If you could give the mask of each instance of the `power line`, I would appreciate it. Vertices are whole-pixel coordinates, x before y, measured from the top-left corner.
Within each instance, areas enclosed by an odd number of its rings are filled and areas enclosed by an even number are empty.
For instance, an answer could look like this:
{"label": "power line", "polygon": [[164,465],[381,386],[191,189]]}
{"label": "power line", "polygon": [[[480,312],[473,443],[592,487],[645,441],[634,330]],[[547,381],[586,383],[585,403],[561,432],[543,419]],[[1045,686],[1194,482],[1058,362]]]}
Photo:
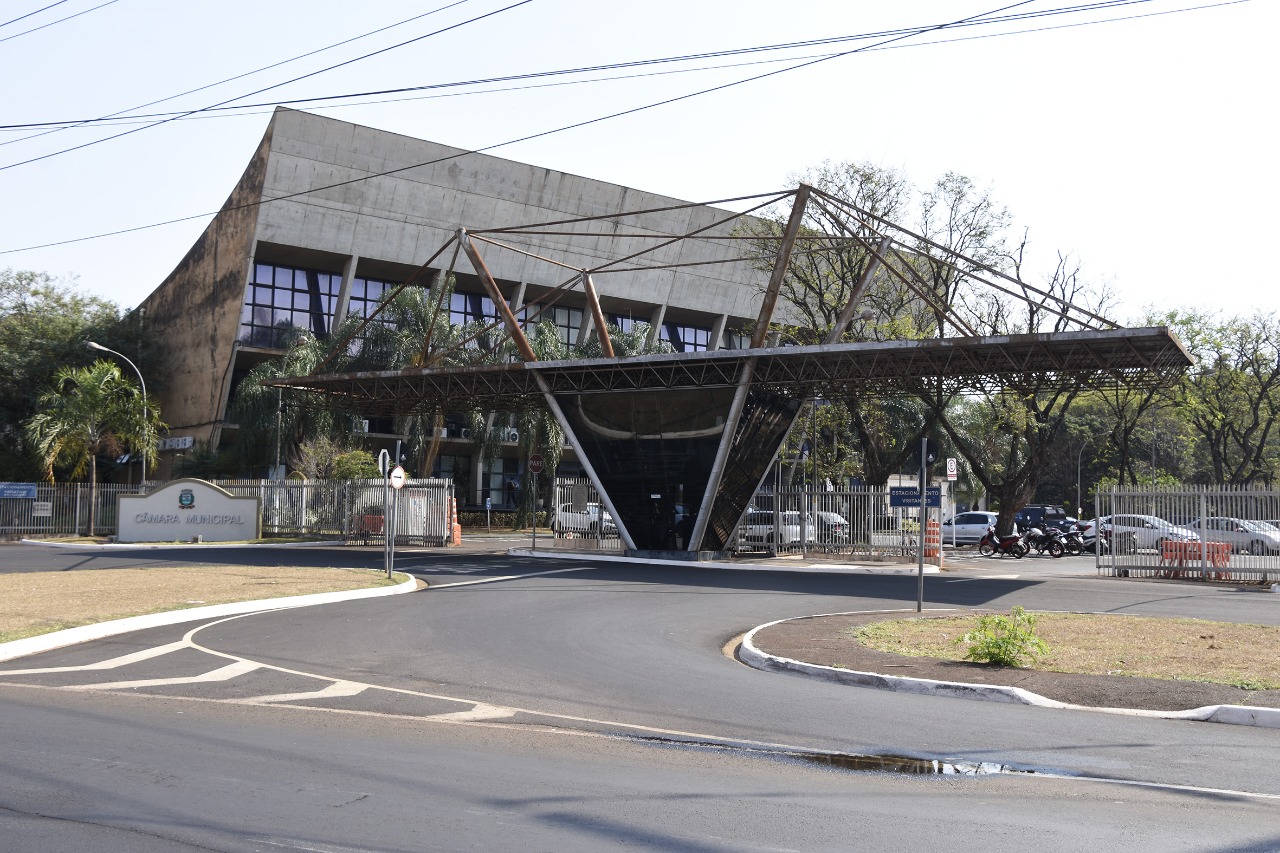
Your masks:
{"label": "power line", "polygon": [[[73,127],[82,126],[108,121],[119,116],[238,80],[318,54],[404,25],[466,3],[471,0],[457,0],[432,10],[371,31],[264,66],[172,95],[120,110],[98,118],[59,122],[45,122],[6,126],[14,129],[56,126],[43,132],[2,142],[0,146],[33,139]],[[165,113],[131,117],[144,118],[156,118],[168,115],[179,115],[179,113]]]}
{"label": "power line", "polygon": [[[81,16],[118,2],[118,0],[107,0],[101,4],[47,23],[22,32],[16,33],[0,39],[1,43],[32,33]],[[37,11],[38,13],[61,3],[55,3]],[[7,23],[12,23],[23,18],[18,18]]]}
{"label": "power line", "polygon": [[[445,88],[454,88],[576,74],[723,57],[836,44],[924,32],[932,29],[932,25],[926,25],[741,48],[736,48],[612,63],[406,87],[332,95],[317,96],[264,103],[206,107],[203,111],[221,111],[307,103],[318,101],[368,97]],[[1037,10],[964,22],[956,27],[987,26],[1080,12],[1096,12],[1111,8],[1148,3],[1154,0],[1101,0],[1094,2],[1044,10]],[[7,130],[64,125],[87,125],[104,119],[73,119],[0,125],[0,130]],[[156,118],[191,114],[187,112],[130,115],[125,118]],[[110,114],[105,119],[118,117],[125,111]],[[133,109],[141,109],[152,104],[147,104]]]}
{"label": "power line", "polygon": [[[362,182],[378,177],[383,177],[477,153],[481,153],[499,148],[636,113],[733,87],[866,50],[868,48],[857,48],[842,53],[807,61],[791,66],[641,106],[535,133],[483,147],[460,152],[425,162],[397,168],[286,195],[223,208],[227,211],[247,209]],[[110,236],[116,236],[171,224],[175,224],[214,215],[217,211],[202,213],[156,223],[89,236],[11,250],[0,250],[0,254],[65,245]],[[989,12],[967,17],[959,21],[974,20],[1031,3],[1036,0],[1021,1]],[[880,45],[902,40],[918,33],[913,32],[885,39]],[[919,32],[942,30],[957,24],[953,22],[929,27]]]}
{"label": "power line", "polygon": [[48,10],[69,1],[67,0],[59,0],[46,6],[5,22],[0,23],[0,27],[4,27]]}
{"label": "power line", "polygon": [[[797,64],[632,108],[538,132],[434,159],[277,197],[266,198],[216,211],[208,211],[158,222],[80,237],[0,251],[0,255],[43,249],[127,234],[204,218],[221,212],[247,209],[278,201],[284,201],[440,163],[475,153],[481,153],[664,106],[781,74],[852,54],[892,48],[893,44],[915,35],[957,28],[967,22],[981,20],[1001,11],[1025,5],[1035,0],[1024,0],[989,12],[952,22],[915,29],[870,45],[808,59]],[[1220,3],[1175,11],[1183,11],[1242,3],[1249,0],[1226,0]],[[1143,2],[1147,0],[1127,0],[1127,2]]]}
{"label": "power line", "polygon": [[192,110],[182,114],[85,143],[5,165],[0,167],[2,171],[37,162],[129,135],[185,117],[302,80],[376,56],[467,25],[533,2],[533,0],[519,0],[501,8],[405,41],[314,71],[222,101],[208,107]]}
{"label": "power line", "polygon": [[[495,88],[336,104],[319,104],[314,102],[478,85],[487,83],[569,75],[589,71],[655,65],[704,57],[772,50],[776,46],[764,46],[757,48],[749,48],[560,70],[348,94],[294,99],[214,108],[195,114],[164,113],[123,117],[106,121],[107,126],[137,124],[161,116],[173,115],[176,120],[196,120],[240,117],[270,113],[275,107],[308,104],[312,110],[333,110],[359,106],[531,90],[545,88],[719,70],[810,59],[835,57],[836,53],[813,54],[649,72]],[[1005,37],[1127,21],[1240,4],[1250,0],[1225,0],[1217,3],[1110,18],[904,44],[895,44],[869,48],[865,52],[910,49],[984,39]],[[802,46],[832,41],[832,38],[787,44],[780,47]],[[40,123],[34,125],[0,125],[0,131],[44,125]],[[867,38],[870,34],[844,37],[844,39]],[[73,123],[55,129],[60,130],[77,125]],[[1126,0],[1126,4],[1146,0]],[[6,145],[19,140],[11,140],[0,144]]]}

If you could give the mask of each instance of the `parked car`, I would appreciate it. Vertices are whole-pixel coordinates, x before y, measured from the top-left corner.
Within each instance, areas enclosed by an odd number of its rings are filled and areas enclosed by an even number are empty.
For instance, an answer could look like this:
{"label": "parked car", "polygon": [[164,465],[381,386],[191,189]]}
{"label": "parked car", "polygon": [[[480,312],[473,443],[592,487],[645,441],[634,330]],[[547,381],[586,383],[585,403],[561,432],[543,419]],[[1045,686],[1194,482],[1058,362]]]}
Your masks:
{"label": "parked car", "polygon": [[[1104,536],[1109,536],[1113,542],[1123,541],[1127,544],[1131,542],[1133,548],[1159,550],[1163,541],[1200,541],[1200,536],[1196,531],[1187,527],[1179,526],[1157,516],[1132,514],[1118,514],[1113,516],[1105,516],[1096,520],[1097,528],[1101,530]],[[1086,542],[1090,538],[1086,532]],[[1122,551],[1127,548],[1117,548]]]}
{"label": "parked car", "polygon": [[826,511],[816,512],[817,542],[825,546],[839,546],[848,545],[850,541],[850,523],[838,513]]}
{"label": "parked car", "polygon": [[598,503],[587,503],[584,509],[576,510],[571,502],[559,505],[556,517],[556,532],[560,534],[569,533],[590,535],[617,536],[619,530],[608,511],[603,511],[603,524],[601,528],[602,509]]}
{"label": "parked car", "polygon": [[1232,517],[1210,517],[1196,522],[1195,527],[1206,541],[1227,543],[1234,551],[1247,552],[1255,555],[1280,551],[1280,532],[1269,523]]}
{"label": "parked car", "polygon": [[1015,522],[1019,530],[1025,530],[1034,527],[1044,530],[1050,527],[1054,527],[1065,532],[1075,525],[1076,519],[1068,516],[1063,507],[1056,505],[1028,505],[1015,514]]}
{"label": "parked car", "polygon": [[941,526],[941,535],[943,544],[974,545],[978,543],[987,532],[988,528],[995,526],[998,514],[993,512],[979,511],[973,511],[960,514],[944,521]]}
{"label": "parked car", "polygon": [[[775,536],[775,514],[773,510],[751,510],[744,519],[740,541],[743,545],[769,547],[799,544],[802,535],[801,522],[801,514],[797,511],[784,511],[779,514],[779,534]],[[803,538],[809,543],[817,543],[817,530],[810,517],[806,516],[804,520]]]}

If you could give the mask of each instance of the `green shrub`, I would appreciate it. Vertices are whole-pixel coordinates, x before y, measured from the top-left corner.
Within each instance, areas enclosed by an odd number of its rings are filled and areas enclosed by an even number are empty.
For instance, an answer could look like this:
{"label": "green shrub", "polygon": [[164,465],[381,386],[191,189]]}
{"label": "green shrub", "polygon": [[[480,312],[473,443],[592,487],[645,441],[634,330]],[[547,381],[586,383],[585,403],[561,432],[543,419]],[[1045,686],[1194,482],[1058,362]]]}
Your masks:
{"label": "green shrub", "polygon": [[1030,662],[1049,652],[1047,644],[1035,634],[1036,616],[1029,614],[1020,606],[1014,606],[1009,617],[1001,615],[986,615],[979,617],[977,627],[957,639],[955,643],[968,645],[966,656],[968,660],[1007,666],[1022,666],[1024,660]]}

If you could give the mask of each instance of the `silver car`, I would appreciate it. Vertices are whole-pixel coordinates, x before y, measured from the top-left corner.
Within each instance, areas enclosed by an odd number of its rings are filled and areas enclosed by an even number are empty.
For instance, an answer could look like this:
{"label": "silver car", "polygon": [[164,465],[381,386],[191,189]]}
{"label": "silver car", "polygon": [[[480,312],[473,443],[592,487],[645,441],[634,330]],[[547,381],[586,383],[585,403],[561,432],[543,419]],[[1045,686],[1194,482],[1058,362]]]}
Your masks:
{"label": "silver car", "polygon": [[1200,541],[1200,536],[1195,530],[1174,524],[1157,516],[1133,514],[1119,514],[1097,519],[1097,527],[1116,541],[1128,541],[1136,548],[1160,550],[1164,541],[1190,542]]}
{"label": "silver car", "polygon": [[1280,531],[1267,522],[1231,517],[1211,517],[1194,522],[1194,526],[1204,537],[1205,541],[1227,543],[1234,551],[1247,552],[1256,555],[1280,551]]}
{"label": "silver car", "polygon": [[941,526],[942,544],[970,545],[977,544],[987,532],[989,528],[995,526],[998,514],[994,512],[974,511],[960,514],[943,522]]}

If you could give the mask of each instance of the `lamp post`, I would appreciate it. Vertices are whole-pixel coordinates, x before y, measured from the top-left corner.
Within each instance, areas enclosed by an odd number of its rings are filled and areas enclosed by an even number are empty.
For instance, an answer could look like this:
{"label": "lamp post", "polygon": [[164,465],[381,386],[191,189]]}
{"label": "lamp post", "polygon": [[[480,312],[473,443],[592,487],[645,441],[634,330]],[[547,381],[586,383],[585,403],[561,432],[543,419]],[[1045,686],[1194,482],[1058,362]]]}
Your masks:
{"label": "lamp post", "polygon": [[1082,515],[1082,506],[1081,473],[1082,453],[1085,448],[1091,442],[1085,441],[1081,446],[1078,452],[1077,463],[1077,521]]}
{"label": "lamp post", "polygon": [[[136,373],[140,382],[142,395],[143,425],[144,437],[147,426],[147,398],[145,381],[138,367],[128,358],[123,354],[92,341],[85,341],[86,348],[94,350],[113,354],[124,360]],[[146,449],[144,446],[141,456],[141,479],[140,486],[145,488],[146,470]]]}

